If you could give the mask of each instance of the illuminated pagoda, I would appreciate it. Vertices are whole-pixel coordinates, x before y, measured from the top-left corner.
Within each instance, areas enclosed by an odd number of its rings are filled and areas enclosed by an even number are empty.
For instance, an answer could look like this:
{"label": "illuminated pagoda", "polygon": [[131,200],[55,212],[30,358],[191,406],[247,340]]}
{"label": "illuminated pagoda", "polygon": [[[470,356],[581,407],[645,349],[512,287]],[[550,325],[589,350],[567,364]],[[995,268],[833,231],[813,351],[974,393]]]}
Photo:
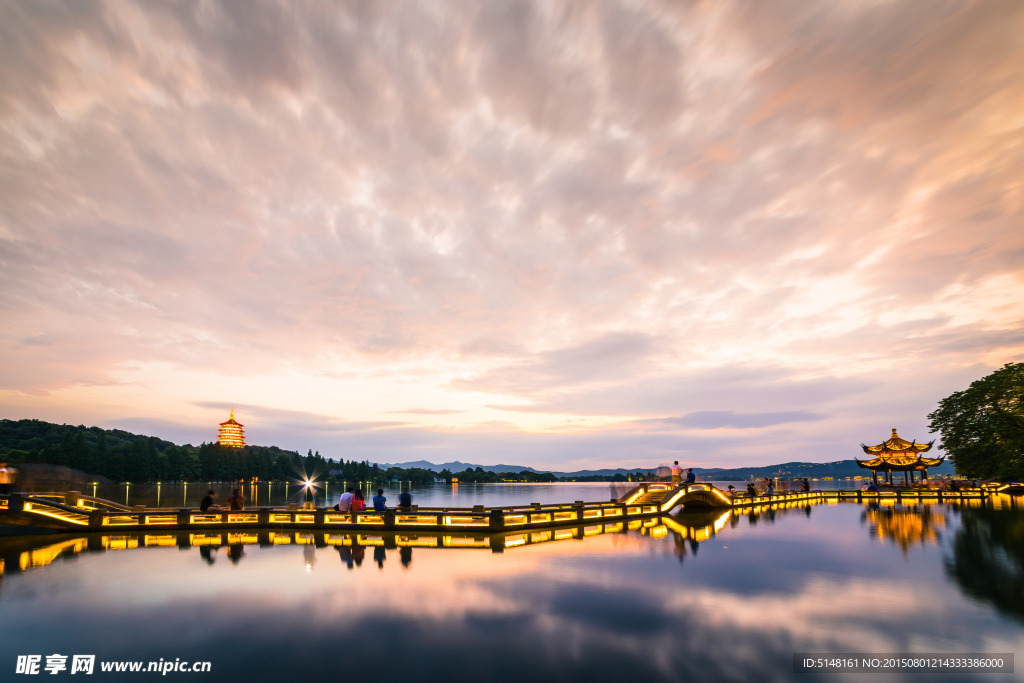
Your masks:
{"label": "illuminated pagoda", "polygon": [[220,445],[238,448],[245,447],[243,425],[236,421],[233,416],[233,407],[228,421],[220,423],[218,441]]}
{"label": "illuminated pagoda", "polygon": [[872,446],[860,445],[865,453],[873,457],[869,460],[855,460],[860,467],[872,470],[873,479],[877,485],[877,474],[880,469],[885,473],[886,483],[893,484],[892,471],[903,471],[905,482],[908,486],[913,482],[913,472],[921,472],[923,477],[927,477],[927,468],[939,466],[946,457],[926,458],[921,455],[930,450],[935,440],[925,444],[918,444],[914,441],[909,442],[899,437],[897,430],[893,427],[891,438],[878,445]]}

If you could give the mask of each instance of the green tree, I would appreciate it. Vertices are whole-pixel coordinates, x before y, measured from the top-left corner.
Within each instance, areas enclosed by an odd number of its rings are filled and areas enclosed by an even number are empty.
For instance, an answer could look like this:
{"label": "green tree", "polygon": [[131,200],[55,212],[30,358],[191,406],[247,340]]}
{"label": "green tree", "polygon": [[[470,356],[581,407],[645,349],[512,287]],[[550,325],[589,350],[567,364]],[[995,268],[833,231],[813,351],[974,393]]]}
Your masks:
{"label": "green tree", "polygon": [[942,436],[940,447],[948,453],[959,475],[975,479],[1024,480],[1024,363],[1008,363],[1002,368],[973,383],[965,390],[954,393],[940,401],[938,409],[929,414],[931,432],[939,432]]}

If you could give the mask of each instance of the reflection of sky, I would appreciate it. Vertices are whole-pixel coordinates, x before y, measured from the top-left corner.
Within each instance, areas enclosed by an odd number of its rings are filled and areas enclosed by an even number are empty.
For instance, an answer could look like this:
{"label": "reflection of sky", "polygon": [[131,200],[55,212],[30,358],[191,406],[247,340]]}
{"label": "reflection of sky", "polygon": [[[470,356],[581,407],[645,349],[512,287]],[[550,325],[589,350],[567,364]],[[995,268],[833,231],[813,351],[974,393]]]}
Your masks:
{"label": "reflection of sky", "polygon": [[963,597],[943,574],[943,545],[917,546],[908,554],[873,537],[862,522],[860,505],[819,506],[807,518],[802,510],[783,511],[752,526],[745,516],[704,542],[681,563],[675,554],[676,537],[654,538],[634,532],[528,546],[504,551],[414,548],[409,569],[401,567],[398,549],[387,549],[382,570],[374,562],[374,548],[368,548],[362,565],[349,570],[334,547],[316,549],[312,571],[306,571],[308,548],[246,546],[244,559],[233,565],[225,547],[214,552],[212,566],[200,559],[198,549],[160,548],[85,554],[4,578],[0,598],[3,660],[25,653],[96,653],[99,658],[210,659],[218,676],[230,670],[253,681],[295,672],[300,660],[309,673],[334,673],[343,657],[359,676],[380,674],[418,680],[534,680],[649,678],[653,680],[789,679],[793,651],[1011,652],[1024,646],[1024,629]]}

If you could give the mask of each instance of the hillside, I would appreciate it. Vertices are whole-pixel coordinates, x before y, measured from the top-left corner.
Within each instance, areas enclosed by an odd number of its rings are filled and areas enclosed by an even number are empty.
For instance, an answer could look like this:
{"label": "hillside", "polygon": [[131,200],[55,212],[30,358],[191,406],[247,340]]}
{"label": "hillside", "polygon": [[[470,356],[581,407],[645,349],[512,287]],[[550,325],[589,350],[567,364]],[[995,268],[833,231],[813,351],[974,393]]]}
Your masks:
{"label": "hillside", "polygon": [[[339,478],[349,481],[383,480],[397,477],[404,480],[427,481],[445,471],[466,481],[500,481],[499,473],[518,475],[530,480],[605,480],[668,475],[668,467],[595,469],[568,472],[539,470],[525,465],[480,465],[455,461],[436,464],[424,460],[381,464],[328,461],[318,453],[305,456],[275,447],[247,446],[241,449],[230,449],[214,444],[180,446],[158,438],[118,430],[50,423],[38,420],[4,420],[0,421],[0,459],[15,464],[33,462],[68,467],[108,477],[115,481],[202,480],[226,480],[257,477],[263,480],[303,478],[306,474],[335,472]],[[867,475],[868,471],[858,467],[853,459],[821,463],[794,462],[754,467],[724,468],[693,468],[700,480],[744,481],[753,478],[842,478]],[[955,468],[947,461],[929,472],[934,475],[952,475]]]}

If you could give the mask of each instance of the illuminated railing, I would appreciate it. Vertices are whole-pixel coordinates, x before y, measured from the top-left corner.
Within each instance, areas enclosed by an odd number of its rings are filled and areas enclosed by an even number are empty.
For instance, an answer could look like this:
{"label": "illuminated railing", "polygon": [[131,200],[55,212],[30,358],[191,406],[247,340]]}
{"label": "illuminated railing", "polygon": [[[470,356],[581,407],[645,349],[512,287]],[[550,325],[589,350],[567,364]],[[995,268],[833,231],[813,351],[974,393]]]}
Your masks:
{"label": "illuminated railing", "polygon": [[881,505],[893,505],[908,502],[958,502],[983,504],[995,496],[1005,496],[1008,505],[1016,505],[1013,493],[1024,490],[1021,484],[966,488],[955,491],[924,488],[871,491],[805,491],[754,495],[723,491],[710,484],[686,484],[673,488],[661,482],[642,483],[621,497],[604,503],[576,501],[572,503],[515,505],[488,509],[481,505],[470,508],[429,508],[391,509],[383,511],[337,512],[329,509],[259,508],[255,510],[205,512],[187,508],[132,508],[74,492],[0,496],[0,523],[16,515],[22,524],[35,524],[52,528],[142,530],[155,527],[185,529],[289,528],[315,529],[422,530],[479,530],[484,531],[521,530],[526,534],[538,528],[569,525],[586,526],[605,523],[608,518],[628,522],[628,528],[641,528],[634,525],[635,520],[664,514],[681,505],[741,509],[778,508],[811,503],[869,502]]}

